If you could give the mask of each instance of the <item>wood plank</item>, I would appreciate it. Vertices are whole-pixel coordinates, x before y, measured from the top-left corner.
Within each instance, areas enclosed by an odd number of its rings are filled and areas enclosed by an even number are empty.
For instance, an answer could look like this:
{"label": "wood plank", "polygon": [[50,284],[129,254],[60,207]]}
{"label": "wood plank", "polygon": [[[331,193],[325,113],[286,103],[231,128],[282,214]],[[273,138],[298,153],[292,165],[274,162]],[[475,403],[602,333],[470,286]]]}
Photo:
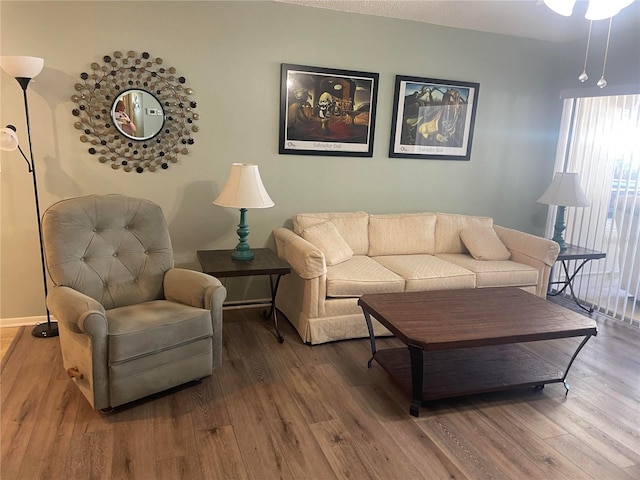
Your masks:
{"label": "wood plank", "polygon": [[460,412],[454,412],[446,415],[434,415],[416,422],[416,423],[425,433],[447,456],[454,464],[456,468],[461,470],[466,477],[479,480],[486,479],[506,479],[511,478],[498,467],[486,453],[488,449],[486,442],[469,435],[468,426],[464,425],[462,431],[458,426],[458,422],[455,422],[455,417]]}
{"label": "wood plank", "polygon": [[521,427],[516,423],[512,422],[507,414],[499,408],[491,406],[472,410],[468,414],[482,419],[483,423],[474,423],[477,429],[478,434],[485,435],[493,440],[500,439],[498,452],[502,454],[507,453],[506,457],[501,458],[499,464],[504,470],[507,465],[511,466],[517,463],[513,459],[518,459],[518,464],[525,465],[527,461],[533,464],[540,474],[524,475],[530,478],[558,478],[562,476],[567,476],[573,479],[590,478],[588,472],[566,459],[546,442],[539,439],[532,433]]}
{"label": "wood plank", "polygon": [[12,348],[13,341],[17,336],[21,330],[25,330],[25,327],[4,327],[0,329],[0,359],[4,359],[5,356],[9,353]]}
{"label": "wood plank", "polygon": [[153,433],[155,458],[159,461],[176,457],[187,457],[196,450],[195,439],[195,432],[193,420],[189,405],[188,394],[184,389],[168,396],[160,401],[153,401]]}
{"label": "wood plank", "polygon": [[619,479],[620,480],[633,480],[631,476],[621,468],[617,467],[597,452],[571,435],[569,434],[546,439],[546,442],[558,452],[564,456],[571,459],[593,478],[605,478],[609,480]]}
{"label": "wood plank", "polygon": [[225,363],[226,368],[220,372],[219,380],[224,393],[227,406],[248,476],[252,478],[293,478],[288,466],[284,458],[276,437],[272,431],[263,408],[243,362],[236,360],[230,360]]}
{"label": "wood plank", "polygon": [[82,400],[75,394],[75,386],[67,380],[52,379],[47,386],[46,400],[40,403],[39,412],[44,420],[35,423],[27,448],[29,455],[23,459],[18,474],[18,478],[35,478],[44,477],[54,478],[65,475],[64,469],[65,465],[56,455],[51,455],[51,451],[54,445],[58,448],[68,448],[72,437],[78,402]]}
{"label": "wood plank", "polygon": [[143,478],[151,472],[156,472],[156,446],[154,430],[154,420],[155,408],[152,402],[146,402],[137,405],[133,408],[128,408],[109,414],[109,421],[113,427],[113,433],[115,441],[111,461],[111,469],[113,478],[124,479],[130,479]]}
{"label": "wood plank", "polygon": [[190,479],[188,480],[205,480],[206,478],[201,469],[199,459],[197,455],[193,455],[191,456],[186,456],[172,457],[158,460],[156,470],[156,474],[154,478],[161,480]]}
{"label": "wood plank", "polygon": [[67,478],[101,480],[109,480],[114,478],[111,473],[111,461],[115,439],[113,429],[102,430],[79,434],[74,434],[70,442],[68,454],[66,454],[67,461],[65,469],[67,473]]}
{"label": "wood plank", "polygon": [[283,382],[273,382],[268,384],[263,384],[256,387],[256,392],[272,431],[294,478],[315,478],[332,479],[336,478],[327,460],[324,456],[309,427],[297,406],[291,394]]}
{"label": "wood plank", "polygon": [[359,450],[373,466],[375,472],[382,478],[416,478],[420,473],[408,460],[401,447],[389,433],[379,427],[379,423],[371,414],[367,406],[359,401],[351,392],[354,387],[349,387],[331,365],[319,365],[316,367],[312,367],[319,380],[325,387],[324,401],[333,406],[335,413],[345,426],[349,432],[357,441],[357,445]]}
{"label": "wood plank", "polygon": [[615,465],[622,468],[629,467],[640,463],[640,451],[630,449],[597,427],[591,422],[600,420],[596,417],[585,417],[566,408],[564,403],[558,403],[552,397],[549,402],[534,402],[529,404],[535,409],[572,435],[599,453]]}
{"label": "wood plank", "polygon": [[338,478],[345,479],[350,479],[383,478],[375,473],[375,468],[361,451],[357,446],[358,441],[352,436],[344,424],[339,420],[330,420],[309,425],[324,455]]}
{"label": "wood plank", "polygon": [[198,429],[196,432],[197,453],[203,474],[205,479],[234,479],[241,480],[249,478],[245,468],[241,452],[238,444],[236,440],[234,428],[230,425],[217,428],[207,429]]}

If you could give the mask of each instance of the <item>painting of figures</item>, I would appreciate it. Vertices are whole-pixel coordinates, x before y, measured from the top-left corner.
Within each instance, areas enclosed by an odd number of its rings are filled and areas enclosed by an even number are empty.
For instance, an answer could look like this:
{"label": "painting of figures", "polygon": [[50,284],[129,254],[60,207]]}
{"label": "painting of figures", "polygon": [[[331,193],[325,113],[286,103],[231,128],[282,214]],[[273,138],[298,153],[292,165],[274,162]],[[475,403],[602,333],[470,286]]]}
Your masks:
{"label": "painting of figures", "polygon": [[478,97],[479,84],[474,83],[396,76],[396,81],[390,153],[390,157],[466,160],[470,159],[472,136]]}
{"label": "painting of figures", "polygon": [[279,152],[287,154],[338,155],[347,156],[373,156],[374,127],[378,78],[379,74],[286,64],[283,63],[281,73],[280,145]]}

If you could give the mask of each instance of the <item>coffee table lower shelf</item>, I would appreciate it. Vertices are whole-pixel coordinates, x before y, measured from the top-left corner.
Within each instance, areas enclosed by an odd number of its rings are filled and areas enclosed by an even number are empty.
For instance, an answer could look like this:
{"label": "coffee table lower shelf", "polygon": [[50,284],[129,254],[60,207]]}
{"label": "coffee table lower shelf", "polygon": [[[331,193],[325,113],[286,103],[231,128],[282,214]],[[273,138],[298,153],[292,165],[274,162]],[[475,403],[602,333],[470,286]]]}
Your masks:
{"label": "coffee table lower shelf", "polygon": [[[395,381],[412,396],[411,415],[418,416],[419,407],[426,401],[488,392],[520,387],[535,387],[541,389],[546,383],[564,383],[565,372],[534,353],[521,344],[507,344],[503,345],[463,348],[450,350],[424,351],[417,349],[416,355],[420,355],[422,362],[422,378],[416,378],[416,384],[412,376],[412,371],[410,347],[381,350],[376,352],[374,358],[391,377]],[[414,388],[421,391],[419,401]],[[566,382],[564,387],[568,390]]]}

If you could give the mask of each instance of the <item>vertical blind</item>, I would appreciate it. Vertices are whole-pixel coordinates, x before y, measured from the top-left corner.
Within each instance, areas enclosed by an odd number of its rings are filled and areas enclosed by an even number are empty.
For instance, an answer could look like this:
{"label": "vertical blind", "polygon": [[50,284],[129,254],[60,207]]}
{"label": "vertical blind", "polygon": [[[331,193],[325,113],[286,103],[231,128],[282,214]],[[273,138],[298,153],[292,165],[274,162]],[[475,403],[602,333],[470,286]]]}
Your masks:
{"label": "vertical blind", "polygon": [[[567,243],[605,252],[606,259],[590,262],[575,279],[574,286],[579,299],[601,312],[636,326],[640,325],[640,202],[640,94],[621,95],[565,99],[555,167],[556,172],[580,173],[582,187],[590,203],[589,207],[567,209],[567,229],[564,236]],[[547,235],[552,233],[556,207],[550,207],[547,223]]]}

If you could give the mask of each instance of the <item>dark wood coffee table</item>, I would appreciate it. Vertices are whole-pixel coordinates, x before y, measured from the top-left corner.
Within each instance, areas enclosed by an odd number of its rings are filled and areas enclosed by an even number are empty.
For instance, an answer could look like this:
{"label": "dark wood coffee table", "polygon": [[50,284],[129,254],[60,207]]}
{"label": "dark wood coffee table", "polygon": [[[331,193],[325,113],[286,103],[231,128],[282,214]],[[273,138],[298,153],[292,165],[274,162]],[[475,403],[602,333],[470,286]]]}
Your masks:
{"label": "dark wood coffee table", "polygon": [[[420,405],[429,400],[528,386],[542,389],[545,384],[562,382],[568,394],[567,374],[577,355],[591,336],[598,335],[594,320],[516,288],[485,288],[479,289],[363,295],[358,302],[363,310],[370,336],[372,355],[368,367],[374,358],[400,386],[411,392],[410,414],[418,417]],[[526,342],[585,336],[563,371],[527,347]],[[378,320],[408,347],[376,351],[371,316]]]}

